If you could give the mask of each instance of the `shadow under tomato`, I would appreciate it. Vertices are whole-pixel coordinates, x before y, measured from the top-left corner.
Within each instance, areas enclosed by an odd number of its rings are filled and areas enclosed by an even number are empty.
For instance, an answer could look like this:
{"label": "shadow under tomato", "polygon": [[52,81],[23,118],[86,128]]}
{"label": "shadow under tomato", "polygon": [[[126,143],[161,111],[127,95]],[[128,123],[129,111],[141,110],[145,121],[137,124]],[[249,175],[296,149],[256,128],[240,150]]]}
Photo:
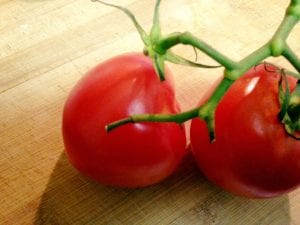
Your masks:
{"label": "shadow under tomato", "polygon": [[287,196],[280,197],[266,200],[251,200],[235,196],[225,192],[208,182],[198,171],[190,154],[187,155],[179,169],[167,179],[161,183],[150,187],[139,189],[122,189],[107,187],[90,180],[78,173],[70,164],[64,154],[62,154],[55,168],[44,193],[35,219],[35,225],[59,224],[64,225],[88,224],[113,225],[154,225],[158,224],[163,225],[210,225],[214,224],[223,225],[258,225],[285,225],[290,224],[289,208],[289,204]]}

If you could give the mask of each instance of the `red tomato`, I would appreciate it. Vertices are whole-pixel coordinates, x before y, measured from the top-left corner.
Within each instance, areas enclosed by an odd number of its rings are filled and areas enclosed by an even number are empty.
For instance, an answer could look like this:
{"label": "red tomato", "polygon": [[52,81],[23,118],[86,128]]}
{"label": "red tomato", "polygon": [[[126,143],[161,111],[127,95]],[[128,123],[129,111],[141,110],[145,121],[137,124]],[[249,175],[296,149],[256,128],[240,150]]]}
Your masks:
{"label": "red tomato", "polygon": [[[207,178],[226,190],[236,194],[254,198],[272,197],[280,195],[290,191],[298,187],[300,183],[300,142],[288,135],[285,130],[278,117],[280,106],[278,96],[278,83],[280,78],[280,74],[273,72],[268,72],[270,68],[266,71],[264,65],[251,70],[233,84],[221,101],[216,110],[215,121],[215,129],[216,140],[212,143],[209,142],[208,130],[204,122],[199,119],[193,119],[191,126],[191,142],[192,150],[198,165]],[[290,84],[291,88],[295,87],[296,83],[296,79],[290,79]],[[270,69],[275,71],[274,67]]]}
{"label": "red tomato", "polygon": [[109,133],[105,133],[105,125],[133,114],[150,113],[179,113],[179,108],[175,98],[170,72],[166,71],[166,81],[160,82],[149,58],[140,54],[128,54],[113,58],[99,65],[88,73],[77,85],[71,93],[64,107],[63,120],[63,135],[66,152],[72,164],[84,174],[103,184],[124,187],[140,187],[157,183],[172,173],[178,165],[186,152],[186,140],[184,127],[174,123],[145,123],[127,124],[117,128]]}

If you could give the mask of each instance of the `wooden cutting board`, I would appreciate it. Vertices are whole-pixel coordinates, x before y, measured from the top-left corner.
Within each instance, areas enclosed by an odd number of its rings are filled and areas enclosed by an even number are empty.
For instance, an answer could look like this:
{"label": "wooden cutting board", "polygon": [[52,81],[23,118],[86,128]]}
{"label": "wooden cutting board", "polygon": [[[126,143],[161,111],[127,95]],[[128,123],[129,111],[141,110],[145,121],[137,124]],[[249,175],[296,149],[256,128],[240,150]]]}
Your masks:
{"label": "wooden cutting board", "polygon": [[[126,16],[117,10],[86,0],[1,0],[0,5],[0,172],[0,223],[10,225],[29,224],[76,225],[94,224],[113,225],[295,225],[300,225],[300,189],[287,195],[269,200],[251,200],[235,196],[225,192],[207,181],[197,169],[191,156],[187,156],[182,165],[174,174],[162,183],[143,189],[134,190],[109,188],[98,184],[82,176],[70,165],[65,156],[61,133],[61,118],[63,105],[70,90],[85,72],[100,62],[115,55],[130,51],[141,51],[143,46],[132,24]],[[234,59],[238,60],[260,46],[270,38],[278,25],[289,1],[285,0],[164,0],[161,9],[162,24],[164,33],[188,30]],[[216,84],[222,74],[220,70],[210,70],[189,68],[181,66],[170,65],[174,72],[178,98],[184,110],[192,107],[208,93],[208,88]],[[115,0],[108,2],[116,3],[130,8],[135,14],[145,29],[150,29],[155,0]],[[300,54],[299,34],[299,24],[289,39],[290,45]],[[192,48],[179,46],[175,49],[192,60],[195,56]],[[210,59],[199,53],[198,58],[203,62],[212,63]],[[269,59],[273,62],[288,66],[283,59]]]}

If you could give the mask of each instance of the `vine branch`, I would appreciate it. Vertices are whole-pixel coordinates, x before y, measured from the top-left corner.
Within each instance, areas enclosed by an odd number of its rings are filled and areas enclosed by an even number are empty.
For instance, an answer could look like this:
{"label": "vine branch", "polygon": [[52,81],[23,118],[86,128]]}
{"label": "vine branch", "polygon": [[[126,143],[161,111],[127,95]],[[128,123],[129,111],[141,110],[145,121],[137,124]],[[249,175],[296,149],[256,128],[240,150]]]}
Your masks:
{"label": "vine branch", "polygon": [[[292,0],[287,8],[284,18],[270,41],[269,41],[255,51],[238,62],[234,61],[192,34],[188,32],[179,33],[174,33],[164,36],[161,35],[161,29],[159,23],[159,6],[162,0],[157,0],[155,10],[153,26],[149,36],[141,32],[144,37],[151,42],[146,44],[147,51],[155,63],[155,68],[159,73],[160,77],[164,78],[164,61],[169,58],[173,59],[172,61],[185,61],[176,55],[170,56],[170,49],[179,44],[188,45],[201,51],[225,67],[224,77],[220,84],[206,103],[199,107],[183,113],[175,114],[144,114],[134,115],[115,122],[108,125],[106,129],[109,131],[117,127],[127,123],[146,122],[171,122],[182,123],[197,116],[206,121],[210,132],[211,139],[214,139],[214,116],[217,105],[231,85],[240,77],[252,67],[258,64],[270,56],[277,57],[282,56],[286,58],[300,74],[300,60],[294,52],[286,42],[289,35],[300,19],[300,0]],[[140,28],[133,15],[129,11],[117,6],[134,20],[135,25]],[[184,64],[191,65],[196,65],[191,62],[186,63],[187,59]],[[204,67],[200,63],[198,66]],[[94,1],[102,2],[103,1],[95,0]],[[294,74],[295,78],[299,76]]]}

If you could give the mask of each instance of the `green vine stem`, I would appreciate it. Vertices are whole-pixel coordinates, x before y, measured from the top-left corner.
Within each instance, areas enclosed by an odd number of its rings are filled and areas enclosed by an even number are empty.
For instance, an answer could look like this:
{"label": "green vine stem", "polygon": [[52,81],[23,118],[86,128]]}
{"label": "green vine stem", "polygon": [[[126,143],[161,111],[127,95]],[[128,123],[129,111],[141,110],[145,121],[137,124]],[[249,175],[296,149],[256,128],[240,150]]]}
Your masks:
{"label": "green vine stem", "polygon": [[226,68],[232,69],[236,68],[237,64],[229,58],[224,55],[209,45],[192,34],[188,32],[181,33],[177,32],[179,33],[174,33],[169,35],[164,38],[163,38],[156,43],[155,50],[163,53],[164,52],[176,45],[181,44],[193,46],[194,48],[198,49],[206,54],[222,65]]}
{"label": "green vine stem", "polygon": [[128,123],[143,122],[174,122],[179,124],[183,123],[191,118],[198,117],[199,107],[196,108],[182,113],[174,114],[139,114],[131,115],[130,117],[116,121],[110,124],[105,127],[106,131],[109,132],[114,129],[122,125],[124,125]]}
{"label": "green vine stem", "polygon": [[[300,19],[300,0],[292,0],[287,8],[285,15],[280,25],[271,40],[241,60],[237,62],[234,61],[189,32],[179,33],[181,32],[174,33],[164,36],[161,35],[161,31],[159,23],[159,5],[162,0],[157,0],[153,26],[149,38],[151,43],[147,46],[147,52],[151,52],[150,57],[155,61],[155,66],[161,68],[160,73],[163,72],[164,61],[170,52],[171,48],[179,44],[189,45],[201,51],[213,59],[218,63],[224,66],[225,70],[223,79],[219,85],[205,104],[189,111],[177,114],[148,114],[134,115],[107,125],[106,129],[109,131],[127,123],[148,122],[171,122],[182,123],[198,116],[202,119],[205,120],[208,126],[211,140],[214,140],[214,116],[216,107],[226,92],[235,81],[252,67],[260,63],[267,58],[271,56],[276,57],[283,56],[291,63],[298,73],[300,73],[300,60],[294,52],[288,45],[286,41],[290,33],[293,29]],[[293,76],[300,78],[300,76],[292,72]],[[163,78],[163,73],[159,75]]]}
{"label": "green vine stem", "polygon": [[300,74],[300,61],[296,54],[292,51],[288,45],[287,44],[282,54],[294,67]]}

